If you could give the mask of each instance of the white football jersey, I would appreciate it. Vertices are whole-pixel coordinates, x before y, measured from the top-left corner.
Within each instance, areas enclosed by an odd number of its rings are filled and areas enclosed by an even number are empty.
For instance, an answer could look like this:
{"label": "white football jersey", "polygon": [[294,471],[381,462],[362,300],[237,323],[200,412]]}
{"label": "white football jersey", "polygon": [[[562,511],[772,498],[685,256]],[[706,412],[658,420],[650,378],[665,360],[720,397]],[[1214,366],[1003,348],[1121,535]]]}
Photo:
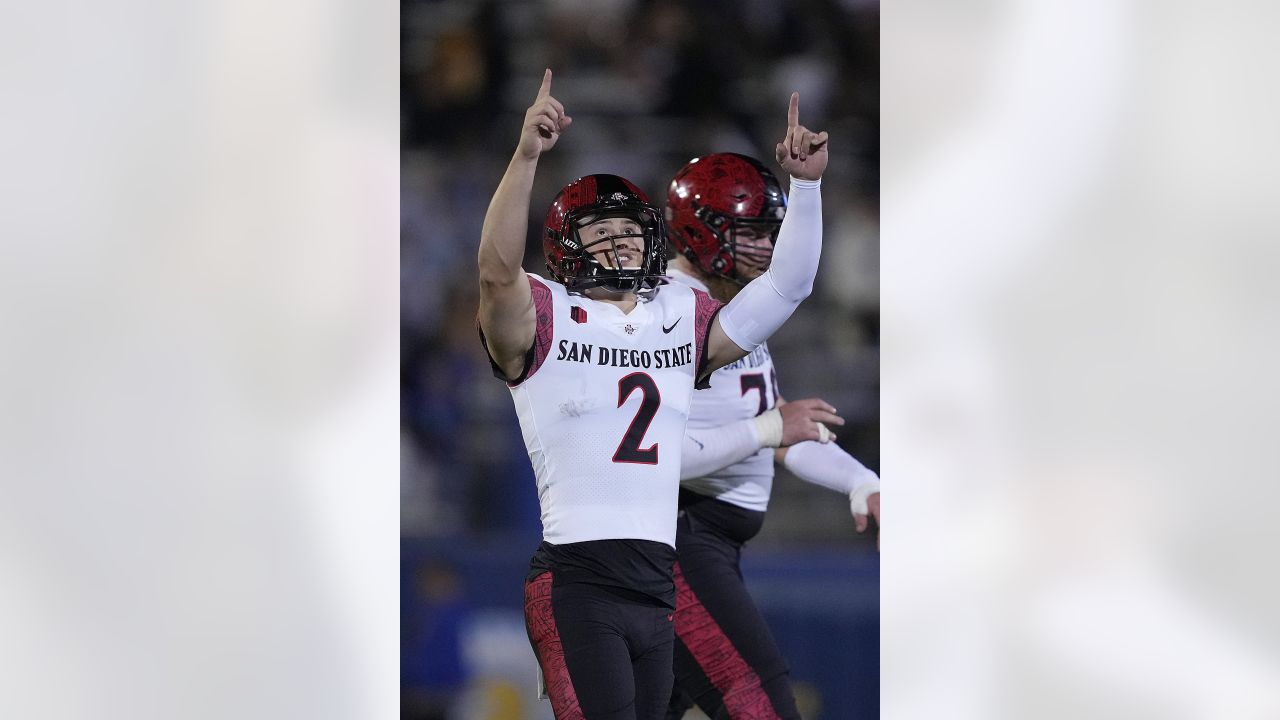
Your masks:
{"label": "white football jersey", "polygon": [[[779,397],[775,367],[765,343],[745,357],[716,370],[711,376],[710,388],[694,393],[686,430],[691,440],[698,442],[697,430],[714,428],[754,417],[776,406]],[[749,510],[766,511],[774,476],[774,448],[763,448],[743,460],[702,477],[687,479],[681,483],[685,489],[721,500]],[[669,274],[671,279],[704,292],[707,288],[700,280],[673,268]]]}
{"label": "white football jersey", "polygon": [[664,285],[648,302],[639,302],[629,314],[611,304],[568,293],[560,283],[530,275],[539,327],[524,377],[509,385],[537,481],[545,541],[555,544],[612,539],[639,539],[675,545],[681,447],[694,383],[710,322],[720,305],[706,294],[679,284]]}

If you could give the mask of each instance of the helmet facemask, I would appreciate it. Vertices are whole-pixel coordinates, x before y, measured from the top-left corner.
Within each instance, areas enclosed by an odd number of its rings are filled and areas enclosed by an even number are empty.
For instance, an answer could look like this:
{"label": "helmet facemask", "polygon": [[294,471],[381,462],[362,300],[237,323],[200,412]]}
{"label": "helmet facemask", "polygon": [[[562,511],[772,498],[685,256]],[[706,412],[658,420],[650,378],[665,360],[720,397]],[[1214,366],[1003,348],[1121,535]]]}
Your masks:
{"label": "helmet facemask", "polygon": [[[781,219],[759,217],[755,218],[736,217],[720,213],[705,205],[697,208],[695,215],[719,240],[720,252],[704,269],[739,285],[745,285],[750,279],[742,277],[743,260],[760,269],[761,274],[768,270],[779,231],[782,223]],[[745,230],[758,234],[767,234],[769,238],[768,245],[739,241],[739,234]],[[702,266],[696,254],[691,250],[685,252],[695,265]]]}
{"label": "helmet facemask", "polygon": [[[616,208],[589,206],[569,213],[565,218],[561,241],[565,249],[565,264],[575,266],[566,270],[566,285],[572,292],[581,292],[593,287],[602,287],[615,292],[634,292],[638,294],[649,294],[657,287],[666,267],[666,242],[661,217],[653,207],[641,203],[628,203]],[[610,218],[624,218],[635,223],[640,231],[583,238],[580,233],[593,223]],[[602,262],[597,254],[603,250],[609,262]],[[634,257],[628,262],[623,261],[624,252]],[[619,244],[627,246],[628,250],[620,251]]]}

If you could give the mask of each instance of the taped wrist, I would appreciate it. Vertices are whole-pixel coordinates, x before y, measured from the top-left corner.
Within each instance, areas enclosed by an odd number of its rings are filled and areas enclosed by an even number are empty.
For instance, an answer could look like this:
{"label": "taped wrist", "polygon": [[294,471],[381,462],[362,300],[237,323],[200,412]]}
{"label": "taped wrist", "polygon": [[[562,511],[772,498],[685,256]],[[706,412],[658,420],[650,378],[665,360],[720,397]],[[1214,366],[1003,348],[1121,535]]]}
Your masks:
{"label": "taped wrist", "polygon": [[752,419],[755,426],[756,432],[760,447],[778,448],[782,442],[784,425],[781,413],[776,407],[759,415]]}
{"label": "taped wrist", "polygon": [[863,482],[850,495],[850,504],[851,510],[854,514],[863,515],[869,514],[869,510],[867,501],[870,496],[876,493],[880,492],[880,480]]}

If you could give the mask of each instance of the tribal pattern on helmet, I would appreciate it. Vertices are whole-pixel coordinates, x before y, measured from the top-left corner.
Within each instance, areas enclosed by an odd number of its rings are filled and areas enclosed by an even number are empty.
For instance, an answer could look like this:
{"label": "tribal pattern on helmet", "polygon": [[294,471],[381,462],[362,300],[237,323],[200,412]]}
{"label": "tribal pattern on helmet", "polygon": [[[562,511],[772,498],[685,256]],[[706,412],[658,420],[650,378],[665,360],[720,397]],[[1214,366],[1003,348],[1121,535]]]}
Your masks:
{"label": "tribal pattern on helmet", "polygon": [[736,274],[740,259],[749,259],[766,267],[771,258],[772,246],[763,250],[749,248],[736,241],[735,229],[754,227],[768,232],[775,242],[786,209],[787,199],[777,179],[770,170],[753,158],[734,153],[717,153],[692,160],[677,172],[669,187],[665,217],[674,249],[703,271],[741,283],[742,279]]}

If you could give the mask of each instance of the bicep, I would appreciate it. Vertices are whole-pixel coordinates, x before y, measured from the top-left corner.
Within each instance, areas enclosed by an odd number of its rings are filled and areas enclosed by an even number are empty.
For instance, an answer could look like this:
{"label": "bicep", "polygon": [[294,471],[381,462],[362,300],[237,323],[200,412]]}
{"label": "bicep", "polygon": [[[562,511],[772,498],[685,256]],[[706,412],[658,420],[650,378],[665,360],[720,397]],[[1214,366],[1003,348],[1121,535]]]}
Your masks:
{"label": "bicep", "polygon": [[490,353],[494,360],[502,369],[510,374],[511,366],[516,364],[514,376],[519,374],[519,366],[534,340],[536,329],[536,316],[529,277],[522,269],[514,282],[507,283],[481,282],[479,320]]}

